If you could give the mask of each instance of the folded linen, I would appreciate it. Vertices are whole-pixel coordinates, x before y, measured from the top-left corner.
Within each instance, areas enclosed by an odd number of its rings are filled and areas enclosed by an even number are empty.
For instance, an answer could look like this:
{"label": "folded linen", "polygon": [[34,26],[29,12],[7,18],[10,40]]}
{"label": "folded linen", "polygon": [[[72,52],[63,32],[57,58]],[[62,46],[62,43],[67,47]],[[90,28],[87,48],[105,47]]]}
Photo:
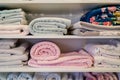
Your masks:
{"label": "folded linen", "polygon": [[0,35],[27,35],[29,33],[28,26],[26,25],[0,25]]}
{"label": "folded linen", "polygon": [[13,73],[9,73],[6,80],[17,80],[17,79],[19,75],[19,73],[15,73],[11,72]]}
{"label": "folded linen", "polygon": [[0,43],[0,49],[10,49],[16,46],[17,39],[16,41],[15,39],[13,40],[14,39],[3,40],[1,38]]}
{"label": "folded linen", "polygon": [[25,53],[27,48],[28,48],[28,43],[23,43],[19,46],[14,48],[8,49],[0,49],[0,54],[11,54],[9,55],[14,56],[15,55],[16,56],[21,55]]}
{"label": "folded linen", "polygon": [[30,33],[34,35],[45,34],[48,32],[49,34],[53,33],[51,34],[62,33],[62,35],[65,34],[67,34],[67,28],[69,28],[71,24],[71,21],[67,19],[62,18],[50,17],[41,17],[43,18],[39,18],[35,19],[32,21],[31,22],[29,25],[29,27]]}
{"label": "folded linen", "polygon": [[44,41],[45,42],[40,42],[36,44],[31,48],[30,53],[31,57],[36,60],[52,60],[57,59],[60,55],[60,49],[59,48],[55,43]]}
{"label": "folded linen", "polygon": [[6,80],[8,75],[8,73],[6,72],[1,72],[0,75],[0,80]]}
{"label": "folded linen", "polygon": [[20,75],[19,75],[17,80],[33,80],[32,76],[33,78],[33,73],[27,73],[23,72],[25,73],[20,73]]}
{"label": "folded linen", "polygon": [[52,60],[48,60],[50,61],[46,60],[47,61],[38,60],[31,59],[28,61],[28,65],[31,66],[35,67],[48,66],[77,66],[87,68],[87,67],[91,67],[93,63],[93,59],[88,53],[83,50],[78,51],[80,52],[75,52],[65,53],[61,55],[58,59]]}

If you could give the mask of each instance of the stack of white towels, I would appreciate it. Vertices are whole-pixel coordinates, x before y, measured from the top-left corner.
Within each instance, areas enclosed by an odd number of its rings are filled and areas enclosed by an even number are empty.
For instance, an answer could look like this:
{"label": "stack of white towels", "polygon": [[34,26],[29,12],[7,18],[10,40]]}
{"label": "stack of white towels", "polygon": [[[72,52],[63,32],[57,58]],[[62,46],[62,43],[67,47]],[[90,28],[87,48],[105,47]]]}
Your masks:
{"label": "stack of white towels", "polygon": [[29,32],[27,24],[26,26],[27,22],[25,15],[25,12],[21,9],[10,9],[8,10],[4,10],[0,11],[0,35],[27,35]]}
{"label": "stack of white towels", "polygon": [[[109,44],[105,43],[107,44],[96,44],[98,43],[94,44],[89,44],[85,45],[85,50],[89,52],[94,58],[94,66],[99,67],[120,67],[120,42],[119,41],[111,40],[113,41],[109,43],[111,44],[107,43]],[[115,44],[112,44],[113,43]]]}
{"label": "stack of white towels", "polygon": [[9,67],[22,66],[28,62],[26,62],[28,59],[28,53],[27,49],[28,47],[28,43],[24,43],[17,45],[18,41],[19,40],[15,40],[7,39],[5,40],[0,40],[0,67]]}

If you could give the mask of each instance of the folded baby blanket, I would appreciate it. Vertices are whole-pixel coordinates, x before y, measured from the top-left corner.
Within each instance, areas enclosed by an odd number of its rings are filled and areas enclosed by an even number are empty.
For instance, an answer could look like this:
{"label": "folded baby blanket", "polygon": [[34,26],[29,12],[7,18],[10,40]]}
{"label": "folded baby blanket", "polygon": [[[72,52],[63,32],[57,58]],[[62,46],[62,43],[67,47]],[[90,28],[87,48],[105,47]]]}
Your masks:
{"label": "folded baby blanket", "polygon": [[[98,66],[96,67],[100,66],[105,67],[119,67],[120,66],[119,62],[120,64],[120,50],[118,50],[120,48],[112,45],[103,44],[105,45],[101,44],[88,44],[84,47],[85,49],[85,50],[89,52],[94,58],[94,66]],[[118,49],[114,49],[117,48],[118,48]]]}
{"label": "folded baby blanket", "polygon": [[20,74],[17,79],[18,80],[33,80],[32,76],[33,78],[33,73],[27,73],[23,72],[25,73],[20,73]]}
{"label": "folded baby blanket", "polygon": [[42,61],[47,60],[52,60],[57,59],[60,55],[60,50],[58,46],[54,43],[46,41],[42,42],[40,42],[36,44],[32,47],[30,51],[30,56],[31,54],[32,59],[39,60],[44,60]]}
{"label": "folded baby blanket", "polygon": [[49,60],[46,60],[42,61],[44,60],[39,60],[31,59],[28,61],[28,65],[31,66],[35,67],[48,66],[77,66],[87,68],[87,67],[91,67],[93,63],[93,59],[88,53],[83,50],[78,51],[80,52],[75,52],[65,53],[60,55],[59,58],[58,58],[54,60],[53,59]]}
{"label": "folded baby blanket", "polygon": [[28,26],[26,25],[0,25],[0,34],[1,36],[6,35],[27,35],[29,32]]}
{"label": "folded baby blanket", "polygon": [[71,20],[66,19],[62,18],[50,17],[43,17],[35,19],[32,21],[31,22],[29,25],[29,29],[31,34],[35,35],[46,34],[58,34],[56,35],[60,34],[59,35],[67,34],[67,28],[69,28],[71,24]]}

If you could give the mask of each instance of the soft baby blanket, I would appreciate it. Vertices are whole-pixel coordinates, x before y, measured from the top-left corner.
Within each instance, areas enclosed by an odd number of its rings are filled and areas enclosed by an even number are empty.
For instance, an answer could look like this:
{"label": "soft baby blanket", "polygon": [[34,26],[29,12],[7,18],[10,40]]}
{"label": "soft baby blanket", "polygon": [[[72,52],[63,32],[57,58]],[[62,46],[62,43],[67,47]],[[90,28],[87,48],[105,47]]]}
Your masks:
{"label": "soft baby blanket", "polygon": [[40,42],[35,44],[31,49],[30,52],[30,56],[31,54],[32,59],[39,60],[52,60],[56,59],[60,56],[60,52],[61,53],[59,48],[55,43],[51,42],[43,41],[45,42]]}
{"label": "soft baby blanket", "polygon": [[28,65],[31,66],[35,67],[48,66],[77,66],[86,68],[87,67],[91,67],[93,63],[93,59],[88,53],[83,50],[78,51],[80,52],[73,52],[61,54],[61,55],[58,59],[52,60],[53,59],[49,60],[43,60],[45,61],[41,60],[37,60],[31,59],[28,61]]}
{"label": "soft baby blanket", "polygon": [[20,75],[19,75],[17,80],[33,80],[32,76],[33,78],[33,73],[27,73],[23,72],[25,73],[20,73]]}
{"label": "soft baby blanket", "polygon": [[0,34],[1,36],[6,35],[27,35],[29,33],[28,26],[26,25],[0,25]]}
{"label": "soft baby blanket", "polygon": [[67,34],[67,28],[69,28],[71,24],[71,20],[66,19],[62,18],[50,17],[43,17],[39,18],[32,20],[30,24],[29,25],[29,29],[31,34],[35,35],[46,34],[56,34],[56,33],[60,35]]}

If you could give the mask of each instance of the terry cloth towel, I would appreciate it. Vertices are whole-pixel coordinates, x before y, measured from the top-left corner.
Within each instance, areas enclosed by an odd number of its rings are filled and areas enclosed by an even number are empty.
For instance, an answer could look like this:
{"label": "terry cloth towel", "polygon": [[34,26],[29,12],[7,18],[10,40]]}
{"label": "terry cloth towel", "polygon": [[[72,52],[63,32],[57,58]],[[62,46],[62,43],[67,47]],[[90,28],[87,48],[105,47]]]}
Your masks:
{"label": "terry cloth towel", "polygon": [[25,12],[21,9],[12,9],[10,10],[6,10],[0,11],[0,24],[11,24],[18,23],[19,25],[22,24],[27,24],[27,22],[25,16]]}
{"label": "terry cloth towel", "polygon": [[7,80],[8,73],[6,72],[1,72],[0,75],[0,80]]}
{"label": "terry cloth towel", "polygon": [[25,53],[27,48],[28,48],[28,43],[23,43],[19,46],[14,48],[8,49],[0,49],[0,54],[4,54],[2,55],[7,54],[9,54],[10,56],[14,55],[12,56],[17,55],[15,56],[20,55],[21,55]]}
{"label": "terry cloth towel", "polygon": [[93,59],[88,53],[83,50],[78,51],[80,52],[73,52],[61,54],[62,55],[58,57],[60,58],[54,60],[50,59],[52,60],[45,60],[47,61],[43,60],[45,61],[41,60],[37,60],[31,59],[28,61],[28,65],[34,67],[49,66],[77,66],[85,68],[90,67],[91,67],[93,63]]}
{"label": "terry cloth towel", "polygon": [[72,73],[74,80],[83,80],[83,74],[78,72],[73,72],[75,73]]}
{"label": "terry cloth towel", "polygon": [[52,60],[57,59],[60,55],[60,50],[58,46],[54,43],[53,42],[43,41],[45,42],[40,42],[36,44],[32,47],[30,51],[30,56],[31,54],[32,59],[39,60],[44,60],[42,61],[47,60]]}
{"label": "terry cloth towel", "polygon": [[12,73],[14,72],[10,73],[8,74],[10,75],[8,75],[6,80],[17,80],[17,79],[19,75],[19,73],[14,73],[16,72]]}
{"label": "terry cloth towel", "polygon": [[5,39],[7,40],[1,39],[0,42],[0,49],[10,49],[16,46],[17,40],[13,39],[15,40],[11,39]]}
{"label": "terry cloth towel", "polygon": [[29,30],[27,25],[0,25],[0,34],[1,36],[6,35],[25,35],[29,34]]}
{"label": "terry cloth towel", "polygon": [[68,80],[68,73],[61,73],[62,77],[61,76],[61,80]]}
{"label": "terry cloth towel", "polygon": [[20,73],[20,75],[19,75],[17,80],[33,80],[32,76],[33,78],[33,73]]}
{"label": "terry cloth towel", "polygon": [[118,77],[118,80],[120,80],[120,73],[117,73]]}
{"label": "terry cloth towel", "polygon": [[70,26],[71,24],[71,20],[62,18],[52,17],[43,17],[35,19],[30,22],[29,27],[30,33],[34,35],[49,34],[57,34],[62,35],[60,34],[64,35],[62,34],[67,34],[67,30]]}

